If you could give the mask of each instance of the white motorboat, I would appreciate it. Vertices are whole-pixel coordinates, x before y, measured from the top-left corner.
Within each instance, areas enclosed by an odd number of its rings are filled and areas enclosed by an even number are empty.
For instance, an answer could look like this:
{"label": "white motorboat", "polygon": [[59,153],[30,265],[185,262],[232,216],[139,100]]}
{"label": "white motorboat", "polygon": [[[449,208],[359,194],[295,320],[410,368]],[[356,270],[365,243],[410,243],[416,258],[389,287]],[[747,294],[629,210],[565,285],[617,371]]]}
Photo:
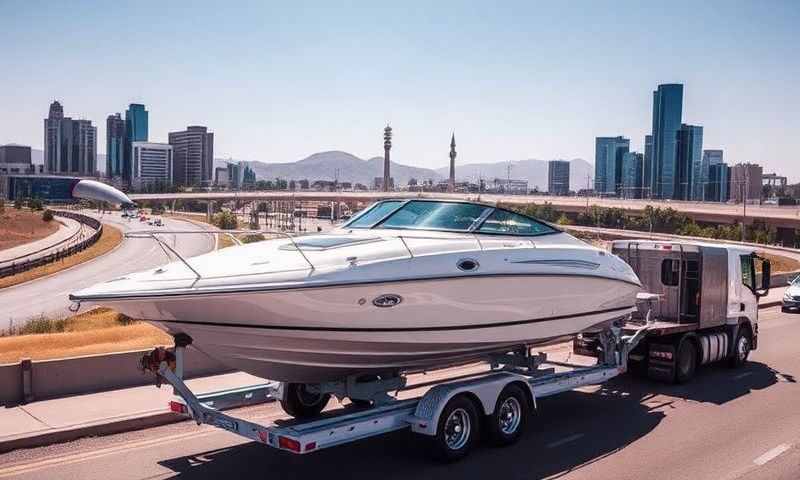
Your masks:
{"label": "white motorboat", "polygon": [[501,349],[531,345],[605,325],[632,312],[641,284],[631,268],[617,256],[589,245],[551,225],[511,211],[479,203],[430,200],[386,200],[373,205],[330,234],[280,238],[223,249],[108,281],[70,295],[73,301],[106,305],[131,317],[151,322],[173,335],[183,333],[191,337],[194,347],[232,367],[261,377],[287,382],[308,383],[342,380],[348,376],[394,374],[471,360]]}

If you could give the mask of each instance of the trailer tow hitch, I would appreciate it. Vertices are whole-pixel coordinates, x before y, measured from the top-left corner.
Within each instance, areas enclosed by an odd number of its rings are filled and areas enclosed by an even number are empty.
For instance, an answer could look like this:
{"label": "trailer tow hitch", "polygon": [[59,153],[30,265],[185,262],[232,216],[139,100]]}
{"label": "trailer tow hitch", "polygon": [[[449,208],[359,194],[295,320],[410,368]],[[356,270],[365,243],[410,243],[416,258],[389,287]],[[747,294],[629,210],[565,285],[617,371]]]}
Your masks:
{"label": "trailer tow hitch", "polygon": [[164,380],[163,376],[159,372],[159,368],[162,362],[166,362],[170,369],[174,372],[176,369],[176,357],[173,352],[162,347],[158,347],[141,358],[139,362],[139,368],[143,373],[150,372],[154,373],[156,377],[156,387],[160,388]]}

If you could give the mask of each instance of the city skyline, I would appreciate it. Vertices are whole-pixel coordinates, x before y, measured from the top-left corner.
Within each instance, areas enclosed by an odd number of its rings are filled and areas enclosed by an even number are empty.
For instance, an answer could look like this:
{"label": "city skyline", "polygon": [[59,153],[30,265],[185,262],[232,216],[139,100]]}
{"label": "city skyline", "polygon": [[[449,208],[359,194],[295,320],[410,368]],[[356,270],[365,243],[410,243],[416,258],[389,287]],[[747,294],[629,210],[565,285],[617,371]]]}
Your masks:
{"label": "city skyline", "polygon": [[[800,129],[800,120],[790,112],[800,110],[792,79],[800,73],[791,55],[792,24],[799,20],[797,4],[777,1],[769,10],[750,4],[711,3],[697,6],[685,24],[675,28],[677,13],[652,12],[633,3],[619,4],[619,22],[627,28],[623,37],[616,28],[585,27],[587,18],[601,19],[612,14],[600,5],[584,4],[570,8],[543,4],[481,11],[446,4],[406,9],[395,7],[343,8],[333,12],[323,5],[297,12],[282,6],[249,5],[239,13],[227,7],[184,12],[175,26],[172,6],[158,6],[162,14],[143,29],[136,19],[156,8],[156,4],[97,9],[84,2],[74,8],[86,14],[73,24],[59,24],[60,4],[39,10],[25,3],[5,2],[0,9],[11,25],[0,36],[17,68],[9,70],[0,101],[11,114],[0,120],[0,143],[19,143],[42,149],[40,126],[48,102],[57,97],[76,118],[92,119],[100,138],[106,136],[104,119],[131,102],[146,104],[151,114],[150,137],[161,140],[181,125],[206,124],[217,133],[217,156],[269,162],[294,161],[316,151],[342,150],[368,157],[382,154],[374,136],[375,125],[391,123],[403,132],[391,155],[407,165],[435,168],[446,166],[449,159],[441,150],[441,136],[459,130],[459,164],[529,159],[582,158],[593,162],[593,138],[621,132],[631,139],[631,150],[644,152],[644,136],[650,134],[652,87],[667,82],[687,85],[683,116],[685,123],[704,125],[704,148],[724,149],[728,163],[755,162],[799,180],[791,167],[796,160],[791,132]],[[112,55],[113,43],[99,38],[121,38],[135,25],[137,40],[120,60]],[[212,21],[219,27],[193,42],[183,41]],[[43,73],[50,67],[72,72],[57,83]],[[670,28],[680,29],[670,43],[653,41],[670,33]],[[147,69],[134,68],[138,57],[152,62]],[[65,40],[57,49],[47,41],[54,36]],[[388,19],[388,33],[383,31],[376,19]],[[432,41],[442,48],[427,48]]]}

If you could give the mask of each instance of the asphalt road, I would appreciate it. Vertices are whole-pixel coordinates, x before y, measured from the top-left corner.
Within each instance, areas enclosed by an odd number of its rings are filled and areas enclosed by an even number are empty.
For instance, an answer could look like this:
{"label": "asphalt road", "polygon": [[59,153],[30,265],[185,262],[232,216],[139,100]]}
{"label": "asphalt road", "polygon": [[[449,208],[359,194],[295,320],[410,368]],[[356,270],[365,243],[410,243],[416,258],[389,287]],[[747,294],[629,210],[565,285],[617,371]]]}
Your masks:
{"label": "asphalt road", "polygon": [[[587,388],[543,399],[526,435],[516,445],[502,449],[481,446],[462,462],[451,465],[436,464],[427,458],[424,439],[406,431],[302,456],[281,452],[210,427],[198,427],[190,422],[0,455],[0,478],[97,479],[131,479],[183,477],[200,479],[257,477],[270,478],[414,478],[418,480],[442,478],[562,479],[795,479],[800,477],[800,389],[794,376],[800,371],[800,315],[786,314],[775,308],[762,311],[760,346],[746,366],[734,371],[720,365],[703,367],[691,384],[680,386],[662,384],[629,376],[619,377],[601,387]],[[283,415],[276,403],[240,410],[237,414],[266,423]]]}
{"label": "asphalt road", "polygon": [[[120,246],[107,254],[56,274],[19,285],[0,290],[0,330],[6,330],[12,322],[19,324],[39,315],[70,315],[68,294],[73,291],[132,272],[149,268],[166,263],[167,259],[161,249],[154,241],[146,239],[124,239]],[[201,230],[202,228],[192,223],[180,220],[164,218],[164,227],[153,227],[137,220],[129,221],[116,212],[102,215],[85,211],[125,232],[140,230],[164,229]],[[182,255],[193,256],[208,252],[214,248],[215,240],[213,235],[182,235],[175,241],[176,235],[163,235]]]}

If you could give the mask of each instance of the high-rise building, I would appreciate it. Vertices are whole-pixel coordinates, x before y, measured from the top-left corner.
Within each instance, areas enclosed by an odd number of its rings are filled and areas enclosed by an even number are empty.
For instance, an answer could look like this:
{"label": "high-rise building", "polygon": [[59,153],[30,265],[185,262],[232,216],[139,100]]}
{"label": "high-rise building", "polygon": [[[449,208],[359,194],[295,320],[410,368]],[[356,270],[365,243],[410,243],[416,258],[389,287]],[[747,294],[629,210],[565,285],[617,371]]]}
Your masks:
{"label": "high-rise building", "polygon": [[27,146],[12,144],[0,145],[0,175],[7,174],[15,174],[35,173],[35,168],[31,160],[31,147]]}
{"label": "high-rise building", "polygon": [[171,145],[162,143],[140,142],[132,142],[132,162],[131,166],[132,170],[128,176],[131,180],[131,184],[134,189],[139,189],[158,184],[169,186],[173,184],[173,148]]}
{"label": "high-rise building", "polygon": [[713,149],[707,149],[703,151],[703,155],[705,160],[709,166],[717,164],[723,163],[723,150]]}
{"label": "high-rise building", "polygon": [[231,188],[236,189],[255,184],[256,180],[256,176],[254,171],[247,162],[239,161],[238,163],[228,162],[226,167],[227,171],[227,180],[226,184]]}
{"label": "high-rise building", "polygon": [[[711,177],[711,168],[715,165],[724,163],[723,160],[723,150],[715,149],[707,149],[703,151],[703,166],[708,170],[708,179],[704,191],[704,199],[707,201],[726,201],[727,199],[723,200],[719,200],[720,196],[719,190],[719,186],[713,187],[713,193],[711,183],[713,180]],[[726,182],[728,178],[726,173],[725,177]],[[727,196],[727,187],[724,192]],[[718,171],[716,175],[720,175]],[[725,168],[728,168],[726,164]]]}
{"label": "high-rise building", "polygon": [[120,113],[108,115],[106,125],[106,176],[112,178],[123,177],[123,169],[125,158],[124,154],[125,138],[125,122],[122,118]]}
{"label": "high-rise building", "polygon": [[653,111],[652,128],[653,148],[650,186],[653,198],[666,199],[678,199],[679,176],[678,171],[678,147],[677,140],[682,121],[683,84],[661,84],[653,94]]}
{"label": "high-rise building", "polygon": [[706,190],[706,201],[719,202],[726,202],[729,198],[730,167],[723,162],[709,164],[709,179]]}
{"label": "high-rise building", "polygon": [[196,186],[208,185],[212,182],[213,168],[213,146],[214,140],[213,133],[207,131],[207,127],[201,126],[190,126],[184,131],[169,133],[169,144],[173,146],[173,156],[174,182],[179,185]]}
{"label": "high-rise building", "polygon": [[642,198],[643,186],[643,180],[644,154],[636,152],[627,152],[623,154],[622,167],[622,182],[621,197],[637,199]]}
{"label": "high-rise building", "polygon": [[596,137],[596,144],[595,167],[595,192],[601,195],[619,195],[622,185],[622,160],[624,153],[628,152],[630,147],[630,140],[621,136],[616,137]]}
{"label": "high-rise building", "polygon": [[570,175],[570,162],[563,160],[552,160],[548,162],[548,193],[552,195],[569,195]]}
{"label": "high-rise building", "polygon": [[682,124],[678,132],[678,179],[675,199],[700,201],[704,200],[704,187],[708,180],[708,168],[703,166],[702,148],[703,132],[703,126]]}
{"label": "high-rise building", "polygon": [[132,165],[132,146],[133,142],[148,142],[148,136],[149,115],[143,104],[130,104],[125,113],[125,141],[123,159],[123,176],[126,181],[131,181],[130,174],[134,171]]}
{"label": "high-rise building", "polygon": [[97,153],[96,149],[97,131],[90,120],[74,120],[68,117],[64,117],[62,105],[55,100],[50,106],[48,117],[44,121],[44,131],[45,135],[44,148],[45,169],[48,173],[59,174],[82,175],[86,176],[95,175],[97,169],[96,160]]}
{"label": "high-rise building", "polygon": [[760,165],[747,163],[741,163],[733,166],[730,173],[730,191],[729,198],[733,199],[736,203],[741,203],[745,198],[749,201],[761,199],[762,190],[762,178],[763,170]]}
{"label": "high-rise building", "polygon": [[646,135],[644,145],[643,168],[643,176],[642,181],[643,193],[641,198],[650,198],[651,194],[652,167],[653,157],[653,135]]}

